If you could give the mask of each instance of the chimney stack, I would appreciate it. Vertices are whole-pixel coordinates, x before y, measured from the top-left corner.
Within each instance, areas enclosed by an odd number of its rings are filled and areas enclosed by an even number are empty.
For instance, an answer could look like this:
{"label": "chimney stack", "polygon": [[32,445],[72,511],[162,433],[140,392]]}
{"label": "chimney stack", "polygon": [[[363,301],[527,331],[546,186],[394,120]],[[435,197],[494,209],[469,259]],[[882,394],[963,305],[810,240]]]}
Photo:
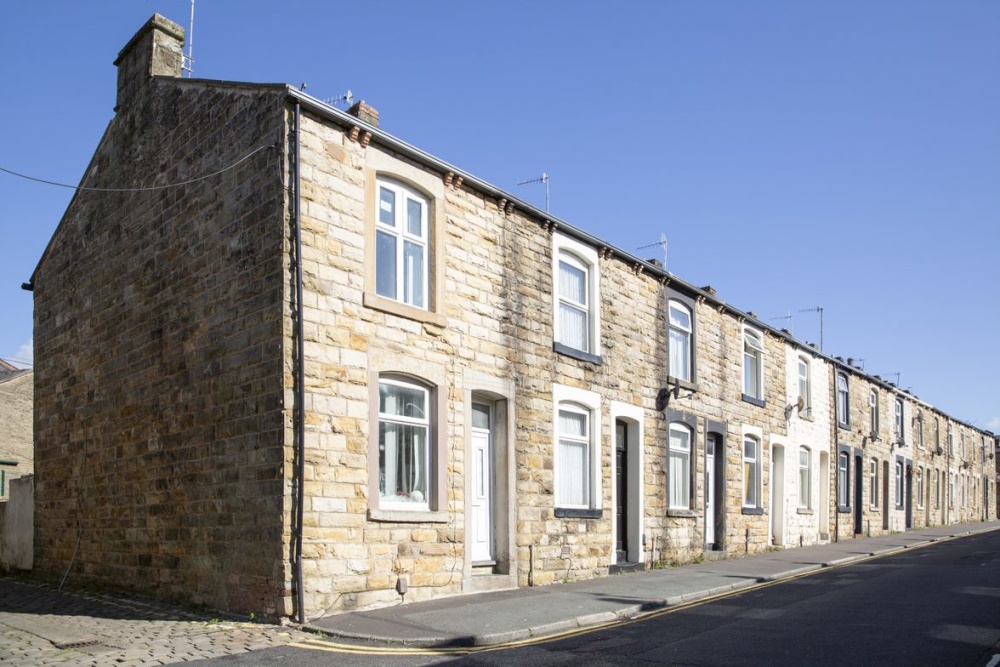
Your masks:
{"label": "chimney stack", "polygon": [[158,14],[154,14],[141,29],[137,32],[120,52],[114,64],[118,67],[118,89],[116,111],[136,95],[152,76],[164,76],[181,77],[183,62],[184,29],[179,25]]}
{"label": "chimney stack", "polygon": [[379,127],[379,115],[378,111],[363,100],[359,100],[348,109],[347,113],[356,117],[366,123],[375,127]]}

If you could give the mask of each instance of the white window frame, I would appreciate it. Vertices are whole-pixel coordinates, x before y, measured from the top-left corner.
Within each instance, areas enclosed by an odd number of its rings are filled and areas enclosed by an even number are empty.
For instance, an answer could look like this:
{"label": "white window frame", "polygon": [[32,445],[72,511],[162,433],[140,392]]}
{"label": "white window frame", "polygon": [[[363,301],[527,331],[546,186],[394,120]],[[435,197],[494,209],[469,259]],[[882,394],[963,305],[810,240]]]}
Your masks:
{"label": "white window frame", "polygon": [[870,426],[872,434],[878,434],[880,429],[879,406],[879,398],[877,390],[873,389],[870,392]]}
{"label": "white window frame", "polygon": [[[683,422],[670,422],[668,430],[667,497],[668,501],[668,509],[691,509],[692,490],[691,475],[693,447],[695,436],[693,429]],[[679,478],[684,480],[684,487],[687,493],[677,496],[672,480],[676,477],[674,468],[679,463],[683,472]],[[674,437],[675,433],[683,434],[687,439],[687,447],[678,446]]]}
{"label": "white window frame", "polygon": [[905,475],[903,462],[897,459],[895,462],[895,504],[896,508],[902,508],[904,501],[904,479]]}
{"label": "white window frame", "polygon": [[811,402],[811,363],[807,357],[800,355],[797,359],[798,385],[799,396],[804,400],[804,410],[807,414],[811,414],[812,403]]}
{"label": "white window frame", "polygon": [[916,428],[917,444],[918,448],[923,449],[925,448],[924,436],[923,419],[922,412],[918,412],[916,423]]}
{"label": "white window frame", "polygon": [[838,508],[847,508],[851,507],[850,471],[851,458],[848,452],[843,451],[839,451],[837,455],[837,502]]}
{"label": "white window frame", "polygon": [[[602,505],[602,489],[600,471],[603,465],[601,441],[601,400],[598,393],[554,383],[553,388],[552,427],[553,437],[553,498],[555,507],[570,509],[600,509]],[[587,483],[588,496],[584,505],[560,503],[561,493],[559,475],[561,468],[560,453],[559,412],[565,410],[583,412],[588,415],[588,435],[589,445],[586,471],[580,471]]]}
{"label": "white window frame", "polygon": [[[668,376],[689,382],[693,382],[694,316],[692,309],[680,301],[671,298],[668,302],[668,361],[669,365]],[[675,334],[680,341],[684,351],[683,367],[678,368],[679,363],[674,352],[675,347],[673,343]],[[687,327],[676,321],[673,315],[675,309],[686,314],[689,323]]]}
{"label": "white window frame", "polygon": [[[379,378],[379,395],[383,386],[393,386],[421,392],[423,399],[423,416],[419,417],[378,412],[379,449],[381,453],[387,445],[381,440],[381,424],[387,423],[424,429],[424,454],[421,462],[423,469],[423,486],[422,497],[408,502],[392,501],[389,496],[381,495],[382,480],[388,473],[382,468],[380,455],[379,474],[379,500],[378,505],[380,509],[392,509],[414,511],[429,510],[429,500],[434,488],[434,469],[432,465],[432,450],[434,446],[431,415],[433,407],[431,391],[425,386],[393,377]],[[388,486],[388,479],[384,483]]]}
{"label": "white window frame", "polygon": [[[376,181],[375,251],[375,292],[380,297],[395,301],[423,310],[429,310],[430,268],[430,200],[422,193],[398,181],[379,176]],[[395,295],[384,294],[378,291],[380,267],[378,263],[378,241],[380,233],[395,238],[396,246],[394,260],[394,267],[396,278],[394,287]],[[419,247],[422,265],[420,274],[421,286],[419,294],[415,292],[412,286],[407,290],[406,254],[405,249],[407,244]],[[417,235],[410,232],[407,224],[408,201],[419,203],[421,207],[421,233]],[[382,222],[382,189],[394,194],[394,225],[390,226]]]}
{"label": "white window frame", "polygon": [[923,466],[918,466],[916,472],[917,478],[916,488],[917,486],[917,508],[923,508],[924,504],[923,495],[924,497],[924,470]]}
{"label": "white window frame", "polygon": [[764,337],[761,331],[745,326],[742,333],[743,347],[743,394],[759,401],[764,401]]}
{"label": "white window frame", "polygon": [[874,509],[878,509],[880,505],[879,472],[879,462],[877,458],[871,457],[869,464],[870,487],[869,491],[870,495],[870,506]]}
{"label": "white window frame", "polygon": [[[741,454],[742,464],[741,473],[742,485],[741,489],[742,507],[747,508],[762,508],[762,459],[763,441],[761,436],[754,433],[744,433]],[[748,466],[753,468],[754,479],[752,484],[748,484],[747,475]],[[753,456],[747,456],[747,444],[753,444]],[[754,498],[748,498],[748,491],[752,491]]]}
{"label": "white window frame", "polygon": [[[601,310],[600,285],[600,269],[598,253],[595,249],[559,233],[554,233],[552,251],[552,277],[553,339],[556,344],[596,357],[601,356]],[[560,282],[559,278],[560,264],[564,261],[586,272],[586,294],[588,301],[584,304],[587,315],[587,325],[585,349],[566,343],[560,316],[563,300],[559,288]],[[567,306],[579,308],[582,304],[567,301]]]}
{"label": "white window frame", "polygon": [[904,404],[902,398],[896,397],[894,402],[895,422],[895,433],[896,441],[901,444],[904,443],[905,431],[904,417],[905,413]]}
{"label": "white window frame", "polygon": [[845,373],[837,373],[835,378],[836,388],[836,417],[838,424],[846,427],[850,427],[850,397],[849,382]]}
{"label": "white window frame", "polygon": [[798,477],[798,507],[801,509],[812,509],[812,465],[811,450],[805,446],[799,446]]}

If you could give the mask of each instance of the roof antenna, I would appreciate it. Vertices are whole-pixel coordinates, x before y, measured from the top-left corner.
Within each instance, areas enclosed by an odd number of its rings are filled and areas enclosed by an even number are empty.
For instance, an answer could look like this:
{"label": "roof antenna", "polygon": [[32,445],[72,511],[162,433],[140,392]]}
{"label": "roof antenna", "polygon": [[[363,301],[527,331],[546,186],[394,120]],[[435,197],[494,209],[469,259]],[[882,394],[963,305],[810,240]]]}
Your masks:
{"label": "roof antenna", "polygon": [[187,37],[188,53],[182,57],[182,71],[187,72],[187,78],[193,77],[193,45],[194,23],[195,0],[191,0],[190,22]]}
{"label": "roof antenna", "polygon": [[549,212],[550,205],[549,192],[549,176],[544,171],[539,178],[524,181],[517,184],[520,185],[525,185],[537,183],[542,183],[545,187],[546,198],[545,203],[545,211]]}
{"label": "roof antenna", "polygon": [[637,248],[637,250],[642,250],[658,246],[662,248],[663,256],[663,268],[666,269],[667,263],[667,256],[668,244],[666,234],[661,233],[660,241],[656,243],[648,244]]}
{"label": "roof antenna", "polygon": [[784,320],[788,323],[787,328],[790,333],[793,329],[792,328],[793,316],[789,310],[785,316],[779,316],[770,318],[769,317],[770,321]]}
{"label": "roof antenna", "polygon": [[349,107],[355,98],[355,96],[349,88],[344,95],[323,99],[322,102],[330,106],[335,106],[344,101]]}
{"label": "roof antenna", "polygon": [[824,309],[821,305],[814,308],[804,309],[799,311],[800,313],[811,312],[818,312],[819,315],[820,331],[819,349],[822,353],[823,347],[823,315]]}

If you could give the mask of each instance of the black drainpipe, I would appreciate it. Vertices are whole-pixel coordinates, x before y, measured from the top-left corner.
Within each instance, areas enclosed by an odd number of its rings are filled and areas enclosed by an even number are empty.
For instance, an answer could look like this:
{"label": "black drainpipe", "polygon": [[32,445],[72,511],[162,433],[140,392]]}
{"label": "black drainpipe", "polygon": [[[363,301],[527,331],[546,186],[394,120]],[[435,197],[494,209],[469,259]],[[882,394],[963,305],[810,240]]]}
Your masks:
{"label": "black drainpipe", "polygon": [[[834,414],[833,424],[834,436],[834,452],[835,456],[834,460],[835,476],[835,498],[833,503],[835,519],[835,525],[834,542],[839,542],[839,516],[840,512],[839,497],[839,487],[840,483],[839,468],[839,422],[838,389],[839,369],[834,364],[833,400]],[[848,404],[845,408],[848,412],[847,416],[849,419],[849,399]]]}
{"label": "black drainpipe", "polygon": [[294,323],[295,349],[296,354],[294,376],[295,406],[294,423],[296,452],[293,485],[296,492],[296,512],[294,544],[296,605],[299,624],[305,624],[302,556],[303,548],[305,423],[304,414],[304,356],[302,255],[300,199],[300,104],[297,100],[295,106],[293,156],[293,183],[294,191],[292,224],[295,234],[294,244],[295,286],[296,313]]}

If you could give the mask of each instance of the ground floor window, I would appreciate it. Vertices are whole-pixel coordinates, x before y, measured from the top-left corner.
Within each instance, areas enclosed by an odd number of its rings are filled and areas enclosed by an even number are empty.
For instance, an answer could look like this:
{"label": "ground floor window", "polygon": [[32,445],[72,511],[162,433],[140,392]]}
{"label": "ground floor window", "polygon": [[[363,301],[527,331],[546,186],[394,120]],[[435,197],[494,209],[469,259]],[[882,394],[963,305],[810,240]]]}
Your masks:
{"label": "ground floor window", "polygon": [[398,504],[406,507],[427,508],[430,476],[429,453],[430,422],[428,413],[429,390],[421,386],[399,380],[385,379],[379,381],[379,482],[380,506],[385,507]]}

